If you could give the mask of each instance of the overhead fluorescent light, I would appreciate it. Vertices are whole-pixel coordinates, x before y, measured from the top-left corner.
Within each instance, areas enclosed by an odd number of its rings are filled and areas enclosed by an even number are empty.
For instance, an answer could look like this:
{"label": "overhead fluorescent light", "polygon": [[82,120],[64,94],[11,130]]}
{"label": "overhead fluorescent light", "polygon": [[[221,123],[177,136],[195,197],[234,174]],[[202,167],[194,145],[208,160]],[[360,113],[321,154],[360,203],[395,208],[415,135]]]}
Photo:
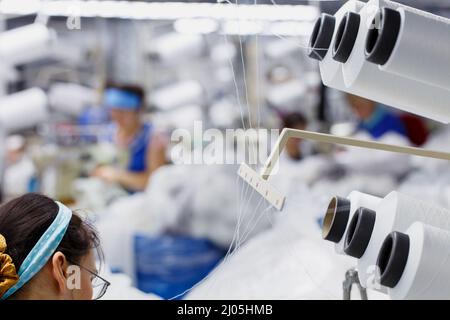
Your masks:
{"label": "overhead fluorescent light", "polygon": [[264,29],[264,23],[260,21],[247,21],[231,20],[225,22],[222,29],[222,33],[226,34],[235,35],[252,35],[261,34]]}
{"label": "overhead fluorescent light", "polygon": [[174,22],[174,28],[177,32],[181,33],[194,34],[207,34],[212,33],[218,30],[219,25],[217,21],[213,19],[207,18],[202,18],[198,19],[179,19]]}
{"label": "overhead fluorescent light", "polygon": [[62,0],[58,1],[44,0],[27,0],[25,5],[23,1],[11,0],[1,0],[0,5],[0,14],[26,15],[39,13],[50,16],[60,16],[71,17],[71,16],[112,18],[158,20],[168,20],[202,18],[209,18],[219,20],[251,20],[274,21],[314,21],[320,13],[318,7],[307,5],[250,5],[246,4],[238,5],[218,3],[168,3],[128,1],[98,1]]}
{"label": "overhead fluorescent light", "polygon": [[288,36],[300,36],[309,37],[313,31],[314,23],[308,22],[282,21],[284,22],[275,22],[270,25],[269,33],[277,35]]}

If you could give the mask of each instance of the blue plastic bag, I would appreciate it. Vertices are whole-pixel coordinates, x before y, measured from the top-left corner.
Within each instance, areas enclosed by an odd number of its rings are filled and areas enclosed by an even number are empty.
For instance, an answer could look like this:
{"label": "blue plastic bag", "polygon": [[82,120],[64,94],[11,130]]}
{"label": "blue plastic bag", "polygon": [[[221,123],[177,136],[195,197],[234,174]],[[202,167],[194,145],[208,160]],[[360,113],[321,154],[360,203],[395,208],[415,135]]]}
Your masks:
{"label": "blue plastic bag", "polygon": [[137,235],[135,238],[136,276],[138,288],[143,291],[156,294],[166,299],[172,298],[182,293],[196,284],[209,274],[225,255],[225,251],[206,239],[201,239],[177,235],[165,235],[157,237],[152,237]]}

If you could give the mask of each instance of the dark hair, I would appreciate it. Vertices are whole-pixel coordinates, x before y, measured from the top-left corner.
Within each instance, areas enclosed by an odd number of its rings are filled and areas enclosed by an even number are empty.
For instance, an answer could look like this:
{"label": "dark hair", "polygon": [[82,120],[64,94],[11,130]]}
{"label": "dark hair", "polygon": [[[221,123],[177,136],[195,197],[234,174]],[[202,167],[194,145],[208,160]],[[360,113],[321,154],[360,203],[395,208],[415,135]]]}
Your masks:
{"label": "dark hair", "polygon": [[141,86],[134,84],[125,84],[108,81],[107,83],[106,81],[105,89],[113,88],[115,89],[119,89],[123,91],[129,92],[134,94],[137,95],[141,102],[141,108],[143,107],[145,98],[145,90]]}
{"label": "dark hair", "polygon": [[[24,260],[43,234],[55,219],[59,209],[58,205],[51,198],[35,193],[30,193],[14,199],[1,206],[0,207],[0,233],[5,237],[7,244],[7,252],[11,257],[16,269],[19,270]],[[99,238],[94,228],[86,222],[74,212],[67,230],[60,244],[56,250],[62,252],[68,260],[79,263],[82,257],[89,253],[90,249],[99,249]]]}
{"label": "dark hair", "polygon": [[306,119],[301,113],[297,112],[293,112],[285,115],[284,115],[282,119],[283,123],[283,128],[294,128],[298,126],[305,126],[307,125],[307,121]]}

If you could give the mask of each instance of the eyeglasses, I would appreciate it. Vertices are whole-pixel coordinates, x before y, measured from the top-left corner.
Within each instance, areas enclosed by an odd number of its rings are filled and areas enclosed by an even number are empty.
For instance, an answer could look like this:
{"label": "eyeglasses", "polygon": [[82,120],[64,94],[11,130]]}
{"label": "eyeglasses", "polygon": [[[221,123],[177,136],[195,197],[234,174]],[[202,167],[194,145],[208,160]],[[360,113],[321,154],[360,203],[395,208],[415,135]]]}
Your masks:
{"label": "eyeglasses", "polygon": [[103,297],[111,283],[96,273],[85,267],[73,262],[73,261],[68,260],[70,263],[77,266],[91,274],[93,276],[91,282],[92,282],[93,294],[93,300],[97,300]]}

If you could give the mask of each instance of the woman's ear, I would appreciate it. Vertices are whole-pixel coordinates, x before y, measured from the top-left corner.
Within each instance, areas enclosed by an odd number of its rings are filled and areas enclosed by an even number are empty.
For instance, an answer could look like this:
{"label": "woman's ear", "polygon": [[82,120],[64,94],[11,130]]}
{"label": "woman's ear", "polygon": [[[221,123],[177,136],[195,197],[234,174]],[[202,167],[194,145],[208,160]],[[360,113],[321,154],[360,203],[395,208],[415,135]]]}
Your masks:
{"label": "woman's ear", "polygon": [[68,265],[67,260],[64,254],[63,253],[58,251],[53,255],[51,263],[52,263],[52,274],[57,284],[58,289],[60,294],[64,295],[67,290],[67,269]]}

